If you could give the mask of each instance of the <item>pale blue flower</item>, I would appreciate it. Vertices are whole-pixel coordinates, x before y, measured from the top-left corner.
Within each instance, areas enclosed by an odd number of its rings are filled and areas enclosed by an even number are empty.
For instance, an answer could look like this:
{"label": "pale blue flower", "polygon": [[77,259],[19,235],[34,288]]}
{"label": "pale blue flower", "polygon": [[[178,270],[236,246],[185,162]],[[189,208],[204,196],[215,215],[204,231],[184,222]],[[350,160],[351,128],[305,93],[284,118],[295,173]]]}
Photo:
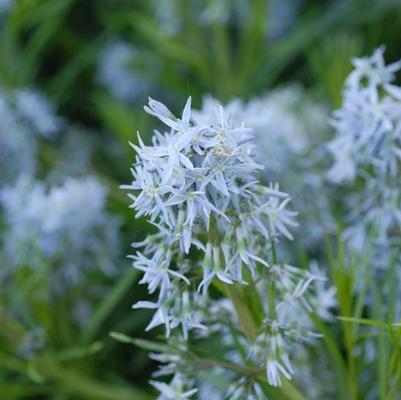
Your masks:
{"label": "pale blue flower", "polygon": [[34,358],[37,354],[45,348],[46,344],[46,337],[44,329],[41,327],[35,327],[25,332],[24,336],[21,341],[18,345],[17,349],[17,353],[22,359],[26,360],[30,360]]}
{"label": "pale blue flower", "polygon": [[141,279],[140,283],[148,283],[148,290],[150,294],[154,293],[156,289],[160,289],[160,297],[165,299],[166,293],[173,288],[169,277],[175,277],[183,280],[189,285],[188,279],[183,275],[178,272],[169,269],[172,255],[168,250],[158,249],[149,260],[146,256],[139,252],[133,257],[135,268],[144,272],[143,278]]}
{"label": "pale blue flower", "polygon": [[5,15],[14,7],[15,1],[16,0],[0,0],[0,18]]}
{"label": "pale blue flower", "polygon": [[[342,236],[347,249],[346,256],[368,257],[377,283],[382,289],[384,298],[390,296],[390,289],[386,282],[381,280],[383,274],[395,262],[395,271],[399,270],[400,258],[399,258],[401,219],[401,191],[399,175],[401,163],[401,89],[395,85],[396,75],[401,69],[401,61],[386,65],[384,58],[384,47],[380,47],[371,56],[353,60],[354,68],[345,83],[343,91],[343,103],[340,109],[334,112],[331,122],[335,129],[335,137],[328,144],[328,148],[333,158],[333,164],[328,173],[328,178],[339,188],[345,189],[342,194],[343,198],[345,227]],[[397,306],[391,312],[395,319],[400,319],[401,311]],[[400,288],[401,277],[397,272],[394,276],[396,286]],[[365,262],[357,262],[355,267],[366,266]],[[357,282],[358,288],[362,282]]]}
{"label": "pale blue flower", "polygon": [[[211,324],[210,308],[217,303],[208,297],[209,287],[215,281],[228,285],[247,285],[245,270],[261,285],[266,278],[274,281],[276,289],[275,310],[283,322],[273,322],[278,333],[259,340],[270,345],[255,352],[263,352],[263,357],[254,357],[255,361],[265,365],[269,381],[273,385],[280,385],[281,376],[291,379],[293,373],[289,362],[290,342],[301,342],[310,334],[295,323],[299,317],[288,312],[289,304],[299,303],[310,310],[306,290],[317,277],[294,267],[287,267],[287,274],[280,274],[276,265],[275,248],[280,239],[292,239],[291,229],[296,226],[295,213],[289,209],[290,197],[275,184],[264,186],[255,179],[263,167],[254,160],[254,147],[250,129],[236,120],[219,105],[207,116],[192,111],[189,97],[180,118],[175,117],[167,107],[151,98],[145,110],[168,126],[165,133],[155,132],[151,146],[145,145],[138,134],[138,144],[132,144],[137,156],[132,169],[133,181],[122,188],[127,189],[137,216],[146,216],[160,231],[135,246],[144,248],[133,257],[133,267],[145,272],[141,282],[147,284],[149,293],[159,292],[156,301],[139,301],[133,308],[149,308],[155,312],[146,330],[165,325],[166,338],[170,336],[176,327],[181,326],[183,339],[187,339],[191,329],[195,329],[195,335],[206,335],[221,325],[216,320]],[[164,396],[177,395],[170,386],[157,384]],[[266,300],[263,311],[267,314],[272,303]],[[186,257],[193,250],[198,256],[194,259]],[[232,359],[238,359],[238,353],[233,349]],[[302,307],[298,305],[297,311],[302,314]],[[284,336],[291,336],[291,340],[284,340]],[[265,289],[261,294],[265,301]],[[285,352],[278,349],[285,346]]]}
{"label": "pale blue flower", "polygon": [[[277,180],[298,205],[299,219],[306,233],[299,240],[301,245],[310,249],[320,248],[322,236],[329,231],[334,231],[335,223],[330,211],[330,193],[324,181],[325,161],[326,156],[324,148],[321,143],[325,141],[328,133],[327,124],[327,112],[324,106],[312,100],[301,86],[293,84],[273,90],[258,98],[245,102],[239,99],[234,99],[225,104],[223,114],[228,122],[237,126],[243,124],[248,128],[252,128],[254,146],[252,150],[257,160],[266,167],[260,174],[265,183]],[[202,109],[193,111],[193,118],[200,124],[217,124],[220,120],[219,110],[223,107],[218,101],[210,97],[205,97]]]}
{"label": "pale blue flower", "polygon": [[134,102],[142,98],[151,86],[150,80],[146,76],[144,72],[144,62],[142,59],[144,56],[141,51],[129,43],[121,39],[115,39],[108,42],[100,54],[97,75],[97,79],[101,85],[105,87],[118,99],[125,101]]}
{"label": "pale blue flower", "polygon": [[2,122],[0,126],[0,167],[1,171],[0,182],[0,187],[5,184],[12,182],[22,174],[32,175],[35,170],[36,164],[36,155],[37,145],[34,134],[30,134],[26,127],[19,123],[18,118],[13,111],[12,107],[8,104],[7,99],[3,92],[0,92],[0,117]]}
{"label": "pale blue flower", "polygon": [[401,61],[386,66],[383,57],[384,47],[379,47],[371,57],[358,58],[353,61],[354,67],[345,84],[343,95],[343,106],[333,114],[332,124],[336,130],[336,137],[327,145],[334,159],[334,163],[327,175],[337,185],[347,181],[349,185],[359,180],[359,187],[347,201],[351,209],[349,219],[352,223],[346,229],[344,234],[349,245],[353,245],[355,249],[362,246],[364,242],[372,233],[373,228],[376,232],[376,241],[381,244],[386,243],[390,245],[392,233],[401,226],[401,193],[398,175],[401,157],[401,103],[400,88],[394,85],[395,73],[401,69]]}
{"label": "pale blue flower", "polygon": [[45,137],[50,137],[55,135],[60,129],[62,125],[61,119],[55,115],[55,111],[53,105],[39,92],[32,89],[22,89],[16,91],[14,96],[17,113],[25,119],[27,123],[33,126],[33,131],[37,131],[41,135]]}
{"label": "pale blue flower", "polygon": [[62,185],[49,188],[43,183],[32,181],[28,179],[21,179],[12,187],[6,187],[1,192],[1,203],[7,227],[7,232],[4,236],[4,255],[9,266],[15,268],[27,267],[38,268],[43,265],[54,266],[50,272],[60,276],[53,287],[56,291],[65,287],[78,283],[83,274],[98,268],[109,275],[115,271],[115,259],[119,252],[119,237],[118,233],[119,221],[106,212],[105,205],[107,189],[92,176],[80,179],[67,178]]}
{"label": "pale blue flower", "polygon": [[150,382],[160,393],[158,400],[186,400],[192,398],[197,393],[198,389],[190,389],[186,388],[187,384],[184,379],[180,374],[176,374],[173,378],[169,385],[163,382],[151,381]]}
{"label": "pale blue flower", "polygon": [[53,107],[42,94],[32,89],[8,90],[0,89],[0,117],[2,122],[0,126],[0,168],[2,172],[0,179],[0,187],[13,182],[22,175],[31,177],[35,175],[37,160],[38,141],[41,136],[48,138],[55,135],[62,126],[60,118],[55,115]]}
{"label": "pale blue flower", "polygon": [[345,84],[344,97],[342,108],[333,113],[332,123],[338,135],[329,144],[329,150],[334,158],[334,164],[329,173],[330,180],[338,183],[346,179],[353,181],[356,177],[361,175],[363,169],[370,165],[380,174],[397,174],[396,166],[400,158],[400,122],[401,102],[398,87],[389,84],[395,79],[395,74],[401,67],[401,62],[394,63],[386,66],[383,60],[383,46],[377,50],[371,58],[354,59],[355,68],[351,73]]}
{"label": "pale blue flower", "polygon": [[300,326],[295,321],[291,325],[284,322],[266,320],[263,331],[258,337],[252,347],[250,353],[252,359],[260,360],[265,363],[266,367],[267,380],[271,386],[281,386],[282,377],[291,380],[294,374],[293,368],[289,356],[292,343],[299,341],[309,341],[318,336],[313,332]]}
{"label": "pale blue flower", "polygon": [[261,387],[255,380],[243,377],[238,380],[234,381],[227,390],[224,399],[227,400],[256,400],[263,399],[265,396]]}
{"label": "pale blue flower", "polygon": [[372,56],[366,57],[354,58],[352,62],[354,69],[349,75],[346,81],[346,85],[353,90],[358,90],[367,87],[371,87],[375,88],[381,85],[392,82],[395,78],[395,74],[401,67],[401,61],[386,65],[383,57],[385,48],[384,46],[381,46],[375,50]]}

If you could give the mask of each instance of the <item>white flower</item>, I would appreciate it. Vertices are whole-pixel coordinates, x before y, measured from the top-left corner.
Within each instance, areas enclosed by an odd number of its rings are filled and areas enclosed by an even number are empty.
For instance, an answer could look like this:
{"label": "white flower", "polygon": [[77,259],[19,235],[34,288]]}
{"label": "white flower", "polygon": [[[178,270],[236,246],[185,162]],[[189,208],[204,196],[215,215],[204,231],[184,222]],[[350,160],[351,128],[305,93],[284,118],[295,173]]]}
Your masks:
{"label": "white flower", "polygon": [[159,382],[151,380],[150,382],[160,393],[158,400],[184,400],[189,399],[193,397],[193,395],[197,393],[198,389],[189,389],[189,390],[185,388],[186,384],[183,377],[179,374],[176,374],[173,378],[169,385],[163,382]]}
{"label": "white flower", "polygon": [[153,255],[151,259],[149,259],[139,252],[133,257],[135,261],[134,264],[135,268],[144,272],[146,272],[140,282],[141,283],[148,283],[148,290],[151,295],[156,289],[160,289],[160,298],[164,298],[167,291],[171,289],[170,275],[182,279],[189,285],[189,282],[187,278],[181,274],[175,271],[169,269],[172,255],[162,249],[158,249]]}
{"label": "white flower", "polygon": [[294,321],[290,324],[283,322],[266,320],[264,323],[264,330],[258,337],[252,346],[250,352],[250,357],[264,363],[266,367],[267,381],[273,386],[280,386],[282,377],[291,380],[294,374],[289,355],[291,352],[291,344],[299,342],[307,342],[321,335],[318,335]]}
{"label": "white flower", "polygon": [[308,288],[311,283],[315,281],[320,281],[325,279],[316,274],[312,274],[307,270],[302,270],[293,266],[284,264],[285,265],[272,265],[269,269],[270,274],[275,281],[278,287],[283,289],[283,291],[291,295],[296,298],[302,296]]}
{"label": "white flower", "polygon": [[228,400],[256,400],[263,399],[265,396],[259,384],[253,380],[245,378],[241,378],[230,385],[228,389],[224,398]]}
{"label": "white flower", "polygon": [[133,305],[133,308],[139,308],[156,309],[155,313],[146,329],[147,331],[155,327],[163,324],[166,329],[166,337],[169,337],[171,330],[181,325],[184,339],[188,340],[188,333],[189,329],[203,329],[207,328],[201,323],[200,313],[196,309],[200,310],[203,299],[195,293],[190,293],[187,291],[180,293],[175,286],[166,294],[159,298],[159,302],[155,303],[144,301],[140,301]]}
{"label": "white flower", "polygon": [[291,366],[287,355],[285,355],[281,363],[274,359],[268,359],[266,363],[267,377],[268,382],[273,386],[278,387],[276,386],[281,386],[281,373],[286,379],[290,380],[292,379],[293,371]]}
{"label": "white flower", "polygon": [[273,386],[281,386],[281,375],[290,380],[292,378],[293,372],[289,359],[285,342],[281,330],[286,329],[285,326],[275,321],[274,321],[268,325],[263,333],[259,335],[256,341],[252,346],[250,354],[252,358],[256,358],[265,363],[266,367],[267,381]]}
{"label": "white flower", "polygon": [[149,106],[144,107],[145,111],[154,116],[158,118],[165,124],[171,128],[177,131],[181,134],[185,135],[187,134],[186,130],[190,130],[190,126],[191,106],[191,97],[189,97],[184,108],[181,119],[176,118],[166,106],[159,102],[153,99],[149,98]]}
{"label": "white flower", "polygon": [[269,227],[272,238],[275,238],[279,233],[285,236],[292,241],[293,237],[287,227],[288,226],[294,227],[298,224],[292,219],[298,213],[290,211],[285,208],[291,199],[289,198],[282,201],[276,197],[271,197],[268,202],[262,205],[263,210],[267,215],[269,219]]}

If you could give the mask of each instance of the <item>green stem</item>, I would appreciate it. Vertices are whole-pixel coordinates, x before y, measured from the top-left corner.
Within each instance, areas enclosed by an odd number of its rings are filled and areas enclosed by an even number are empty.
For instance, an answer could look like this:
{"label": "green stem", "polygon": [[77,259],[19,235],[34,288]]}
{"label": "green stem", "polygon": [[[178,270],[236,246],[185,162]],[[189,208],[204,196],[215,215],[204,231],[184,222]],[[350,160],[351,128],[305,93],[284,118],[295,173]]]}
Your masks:
{"label": "green stem", "polygon": [[275,299],[276,295],[275,294],[276,290],[274,282],[269,283],[266,283],[266,287],[268,299],[269,317],[272,321],[276,320],[277,316],[275,304]]}
{"label": "green stem", "polygon": [[227,294],[231,301],[233,305],[242,328],[244,333],[248,340],[252,342],[256,340],[257,336],[257,328],[255,324],[247,307],[243,301],[239,290],[236,286],[227,284],[226,286]]}
{"label": "green stem", "polygon": [[[234,284],[229,284],[215,283],[215,286],[220,290],[226,293],[227,297],[231,300],[244,334],[251,343],[255,341],[258,335],[258,327],[253,318],[252,314],[243,298],[240,289]],[[284,381],[281,387],[276,389],[281,391],[289,400],[306,400],[304,396],[288,381]],[[215,245],[219,245],[221,241],[219,233],[215,225],[215,221],[211,219],[209,231],[211,242]],[[275,319],[275,309],[274,304],[275,288],[274,286],[269,290],[273,307],[269,306],[270,310],[274,310],[273,319]],[[272,253],[273,263],[276,263],[276,252],[275,245],[272,241]]]}
{"label": "green stem", "polygon": [[[267,278],[266,280],[266,286],[268,298],[269,312],[269,316],[272,321],[277,319],[276,306],[275,308],[276,290],[275,282],[273,281],[270,282]],[[271,245],[272,259],[273,265],[277,265],[277,260],[276,245],[273,237],[271,241]]]}
{"label": "green stem", "polygon": [[306,400],[306,399],[290,381],[286,380],[284,380],[280,389],[287,396],[289,400]]}
{"label": "green stem", "polygon": [[[257,327],[251,316],[251,314],[242,299],[240,292],[236,286],[227,284],[226,287],[227,294],[232,302],[238,317],[240,323],[244,333],[250,342],[254,342],[257,337]],[[281,387],[277,389],[281,391],[289,400],[306,400],[306,399],[290,381],[284,380],[284,381]]]}
{"label": "green stem", "polygon": [[277,259],[276,246],[274,239],[275,238],[272,238],[271,243],[272,259],[274,265],[278,264],[277,263]]}
{"label": "green stem", "polygon": [[[353,308],[353,298],[354,278],[351,266],[347,269],[345,264],[344,247],[340,241],[337,251],[337,258],[332,260],[333,276],[333,280],[336,286],[340,312],[340,315],[346,317],[351,317],[354,315]],[[356,364],[354,354],[355,336],[354,327],[343,320],[342,325],[342,332],[348,371],[347,376],[348,380],[349,396],[350,400],[356,400],[358,397],[358,385]]]}

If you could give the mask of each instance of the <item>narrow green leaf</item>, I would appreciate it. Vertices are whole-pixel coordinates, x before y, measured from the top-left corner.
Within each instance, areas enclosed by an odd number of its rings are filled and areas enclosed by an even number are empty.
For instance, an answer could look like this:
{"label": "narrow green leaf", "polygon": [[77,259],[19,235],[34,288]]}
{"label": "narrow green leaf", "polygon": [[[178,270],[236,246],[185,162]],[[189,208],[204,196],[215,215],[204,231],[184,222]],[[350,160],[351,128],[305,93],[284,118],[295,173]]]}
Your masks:
{"label": "narrow green leaf", "polygon": [[131,269],[122,275],[116,283],[113,289],[104,300],[97,308],[87,327],[84,331],[81,338],[81,343],[86,344],[93,339],[100,328],[127,292],[138,277],[138,270]]}
{"label": "narrow green leaf", "polygon": [[382,322],[368,319],[360,318],[338,316],[337,318],[342,321],[372,326],[376,327],[381,329],[388,330],[390,329],[390,325]]}

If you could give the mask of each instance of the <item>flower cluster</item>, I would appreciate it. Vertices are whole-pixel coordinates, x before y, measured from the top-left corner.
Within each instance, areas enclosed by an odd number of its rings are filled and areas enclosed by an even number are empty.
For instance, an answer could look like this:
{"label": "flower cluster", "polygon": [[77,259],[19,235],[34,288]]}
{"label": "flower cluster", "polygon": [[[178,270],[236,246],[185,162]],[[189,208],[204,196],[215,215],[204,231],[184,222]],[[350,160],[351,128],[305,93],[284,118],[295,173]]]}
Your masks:
{"label": "flower cluster", "polygon": [[0,18],[1,18],[9,12],[14,6],[14,0],[0,0]]}
{"label": "flower cluster", "polygon": [[[260,311],[272,317],[269,324],[282,326],[280,318],[287,302],[305,301],[304,296],[310,284],[316,277],[307,271],[280,264],[277,258],[276,247],[280,239],[292,239],[291,228],[297,225],[294,219],[296,213],[288,209],[290,196],[280,190],[277,184],[265,186],[257,182],[256,176],[263,167],[254,160],[254,147],[250,129],[239,123],[233,122],[221,106],[215,109],[214,124],[191,115],[191,99],[189,98],[179,119],[161,103],[151,99],[145,109],[150,114],[155,116],[169,128],[164,134],[156,131],[151,146],[146,146],[139,135],[137,143],[132,145],[138,155],[132,168],[133,182],[123,188],[132,191],[129,195],[133,202],[131,206],[136,212],[137,217],[146,215],[159,231],[133,246],[145,248],[133,255],[133,266],[144,273],[141,283],[147,284],[150,295],[158,291],[156,302],[141,301],[133,306],[155,309],[155,313],[147,329],[164,324],[167,338],[175,327],[181,326],[184,338],[188,337],[190,328],[196,328],[201,334],[209,328],[207,307],[201,306],[208,302],[209,285],[215,285],[216,289],[246,286],[253,282],[255,288],[260,284],[264,306]],[[267,367],[268,381],[273,385],[281,384],[280,375],[291,378],[292,370],[288,367],[290,350],[288,345],[279,352],[264,348],[264,357],[252,357]],[[272,295],[266,296],[266,286],[273,285]],[[297,342],[306,335],[294,335],[292,331],[291,337]],[[295,321],[291,329],[301,332],[299,325]],[[255,342],[260,343],[265,332]],[[271,373],[274,363],[276,372]],[[191,262],[187,256],[191,252]]]}
{"label": "flower cluster", "polygon": [[12,182],[22,174],[30,176],[34,174],[36,162],[37,138],[42,137],[48,138],[55,135],[61,128],[62,122],[60,118],[55,115],[53,108],[49,102],[38,92],[31,89],[22,89],[20,90],[10,91],[0,90],[0,117],[2,122],[0,128],[0,168],[2,172],[0,179],[0,186]]}
{"label": "flower cluster", "polygon": [[251,356],[254,358],[263,360],[266,364],[267,375],[267,379],[270,384],[278,387],[281,383],[281,375],[288,379],[292,379],[293,371],[289,357],[291,343],[298,343],[304,341],[309,341],[315,337],[320,336],[308,330],[303,331],[297,324],[293,325],[281,322],[268,320],[264,322],[263,333],[259,335],[252,349]]}
{"label": "flower cluster", "polygon": [[184,388],[188,385],[185,379],[180,374],[175,374],[173,380],[168,384],[161,382],[155,381],[151,381],[151,383],[160,393],[159,400],[174,400],[178,399],[183,400],[190,398],[199,390],[195,388],[191,389]]}
{"label": "flower cluster", "polygon": [[401,89],[392,83],[395,78],[395,72],[401,69],[401,61],[386,66],[383,59],[384,47],[377,49],[371,57],[360,58],[353,61],[354,67],[345,84],[342,108],[333,113],[332,124],[336,130],[336,137],[329,143],[328,147],[334,159],[334,163],[329,173],[329,178],[336,183],[347,181],[353,181],[358,177],[363,177],[372,168],[370,175],[374,177],[384,177],[397,175],[401,151],[400,126]]}
{"label": "flower cluster", "polygon": [[[328,148],[334,159],[334,163],[327,176],[334,183],[357,187],[348,197],[348,205],[351,211],[349,216],[350,226],[344,234],[353,247],[359,249],[367,243],[373,233],[377,245],[386,246],[399,243],[399,234],[401,227],[401,191],[399,183],[399,176],[401,156],[401,89],[393,83],[395,79],[395,73],[401,69],[401,61],[386,65],[383,58],[384,48],[380,46],[371,57],[353,59],[354,68],[345,83],[342,108],[334,112],[332,124],[336,130],[336,137],[328,144]],[[389,254],[387,250],[382,254]],[[386,263],[385,258],[380,261]]]}
{"label": "flower cluster", "polygon": [[143,97],[145,92],[149,90],[150,82],[140,70],[144,68],[139,65],[144,56],[140,51],[121,39],[116,39],[107,43],[100,55],[99,62],[99,67],[97,75],[98,82],[105,87],[118,99],[131,102]]}
{"label": "flower cluster", "polygon": [[[401,243],[401,188],[399,179],[401,163],[401,88],[395,85],[396,74],[401,68],[401,61],[386,65],[383,56],[385,47],[380,47],[369,57],[357,58],[353,60],[354,69],[347,78],[343,92],[343,106],[333,114],[332,123],[336,131],[336,136],[327,146],[335,161],[328,173],[328,178],[334,183],[345,190],[345,204],[346,222],[343,238],[351,255],[369,252],[370,263],[375,279],[379,279],[384,295],[389,298],[400,296],[399,288],[394,296],[391,286],[396,282],[394,287],[400,288],[401,281],[399,247]],[[397,321],[401,315],[401,308],[397,303],[391,312]],[[383,278],[387,272],[395,270],[391,283]]]}
{"label": "flower cluster", "polygon": [[55,135],[59,130],[61,126],[61,119],[55,115],[55,110],[51,103],[40,93],[31,89],[22,89],[14,92],[14,102],[16,110],[19,119],[23,120],[26,124],[30,126],[33,131],[37,132],[44,137],[50,137]]}
{"label": "flower cluster", "polygon": [[[138,155],[133,170],[134,182],[124,188],[139,191],[139,195],[130,194],[138,216],[147,215],[160,229],[160,233],[145,240],[145,252],[136,254],[134,265],[146,273],[143,281],[149,284],[150,293],[159,288],[159,303],[164,303],[172,288],[171,279],[177,279],[190,286],[185,266],[175,270],[172,259],[179,254],[188,254],[192,246],[204,253],[200,267],[203,277],[197,288],[206,293],[211,280],[215,277],[228,284],[243,281],[243,266],[247,266],[252,274],[256,274],[256,264],[269,265],[267,261],[259,256],[263,246],[256,239],[249,241],[252,234],[269,244],[281,233],[291,238],[287,225],[294,226],[293,213],[286,208],[290,198],[276,188],[264,188],[255,181],[254,172],[261,168],[251,157],[252,148],[248,129],[244,127],[231,127],[220,109],[220,125],[193,125],[190,121],[190,98],[186,105],[181,119],[176,119],[165,106],[152,100],[146,110],[156,116],[173,130],[163,135],[157,132],[152,146],[145,146],[138,135],[139,146],[133,145]],[[187,271],[192,274],[197,271]]]}
{"label": "flower cluster", "polygon": [[[20,267],[29,266],[33,268],[41,268],[48,264],[56,267],[48,273],[57,275],[53,288],[56,292],[79,282],[82,276],[89,271],[101,268],[105,273],[110,273],[114,270],[113,261],[119,249],[118,232],[119,222],[105,211],[106,189],[93,176],[81,179],[68,179],[60,186],[51,187],[48,191],[45,184],[27,179],[21,179],[12,187],[6,187],[1,192],[1,203],[8,228],[7,235],[4,236],[4,255],[8,266],[14,269]],[[88,192],[90,204],[88,208]]]}
{"label": "flower cluster", "polygon": [[[272,91],[261,97],[245,102],[238,99],[233,100],[224,106],[225,113],[237,124],[244,122],[246,126],[252,128],[255,139],[255,155],[257,160],[267,168],[260,175],[265,182],[277,181],[286,189],[297,204],[300,216],[299,221],[308,233],[300,238],[301,246],[309,248],[317,248],[320,243],[323,233],[334,229],[334,222],[330,212],[329,191],[324,184],[324,175],[322,171],[325,167],[324,162],[325,152],[321,143],[326,141],[327,129],[326,125],[327,113],[325,107],[311,100],[301,86],[289,85]],[[216,116],[214,110],[222,105],[215,99],[210,97],[205,97],[201,111],[197,110],[194,114],[195,119],[201,122],[216,123]]]}

